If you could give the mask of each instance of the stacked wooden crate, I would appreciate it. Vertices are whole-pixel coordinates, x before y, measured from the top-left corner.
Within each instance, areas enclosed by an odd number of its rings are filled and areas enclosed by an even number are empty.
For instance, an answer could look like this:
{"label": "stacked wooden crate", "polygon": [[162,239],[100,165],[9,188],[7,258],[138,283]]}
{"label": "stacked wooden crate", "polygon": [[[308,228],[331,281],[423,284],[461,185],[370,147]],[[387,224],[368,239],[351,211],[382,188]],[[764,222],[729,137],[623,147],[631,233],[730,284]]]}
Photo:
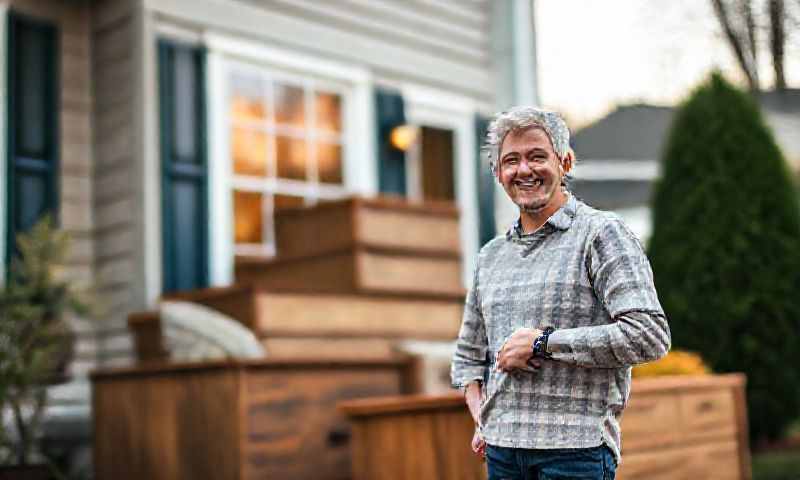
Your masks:
{"label": "stacked wooden crate", "polygon": [[[352,358],[372,359],[391,358],[398,342],[406,339],[448,341],[456,337],[460,324],[464,298],[457,209],[451,204],[412,204],[396,200],[351,198],[346,200],[319,204],[314,208],[286,210],[276,215],[276,240],[278,255],[275,259],[237,258],[234,287],[205,289],[173,295],[168,299],[195,302],[222,312],[250,328],[262,342],[270,358],[308,358],[321,359]],[[138,351],[159,353],[163,348],[139,342],[153,342],[153,316],[134,316],[129,323],[136,336]]]}

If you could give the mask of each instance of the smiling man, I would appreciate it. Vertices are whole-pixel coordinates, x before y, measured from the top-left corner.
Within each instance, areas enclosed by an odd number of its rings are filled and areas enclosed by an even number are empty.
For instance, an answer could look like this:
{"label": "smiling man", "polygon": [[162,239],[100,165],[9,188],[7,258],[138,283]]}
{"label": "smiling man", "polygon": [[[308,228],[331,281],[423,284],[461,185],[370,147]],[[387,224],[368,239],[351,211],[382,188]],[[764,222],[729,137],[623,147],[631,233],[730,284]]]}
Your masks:
{"label": "smiling man", "polygon": [[654,287],[651,268],[639,242],[616,214],[598,211],[577,200],[566,188],[565,176],[574,163],[566,124],[557,113],[529,107],[518,107],[499,114],[490,125],[485,148],[489,151],[492,171],[521,214],[507,233],[492,240],[482,248],[468,296],[452,366],[452,384],[463,389],[468,407],[477,425],[472,450],[487,459],[489,479],[613,479],[620,456],[621,443],[620,418],[629,394],[631,365],[661,358],[670,348],[670,331]]}

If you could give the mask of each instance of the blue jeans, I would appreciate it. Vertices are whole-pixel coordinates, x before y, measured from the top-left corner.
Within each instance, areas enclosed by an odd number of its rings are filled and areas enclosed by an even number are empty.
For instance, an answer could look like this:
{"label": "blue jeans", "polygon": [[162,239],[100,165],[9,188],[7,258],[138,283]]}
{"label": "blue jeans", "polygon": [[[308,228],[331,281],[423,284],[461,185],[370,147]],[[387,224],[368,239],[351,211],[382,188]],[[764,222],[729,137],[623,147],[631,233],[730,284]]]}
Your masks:
{"label": "blue jeans", "polygon": [[489,476],[489,480],[558,480],[575,479],[598,480],[611,480],[615,479],[616,461],[611,450],[606,445],[590,448],[560,449],[528,449],[501,447],[487,445],[485,450]]}

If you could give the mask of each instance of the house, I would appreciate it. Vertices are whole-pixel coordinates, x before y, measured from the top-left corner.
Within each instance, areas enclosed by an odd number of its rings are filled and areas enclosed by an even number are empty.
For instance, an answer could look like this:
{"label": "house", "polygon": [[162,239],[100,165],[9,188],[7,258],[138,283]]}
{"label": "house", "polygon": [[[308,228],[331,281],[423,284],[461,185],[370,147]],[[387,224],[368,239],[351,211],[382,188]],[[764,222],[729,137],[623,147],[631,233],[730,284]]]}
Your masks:
{"label": "house", "polygon": [[[512,103],[535,101],[532,11],[530,2],[355,0],[316,2],[301,0],[75,0],[8,0],[0,2],[2,76],[0,94],[3,169],[0,174],[0,272],[5,270],[13,251],[13,238],[46,211],[54,212],[61,226],[73,235],[73,250],[68,272],[78,282],[95,282],[109,314],[98,323],[74,320],[80,340],[72,371],[80,376],[96,365],[123,365],[131,362],[131,341],[124,322],[128,313],[153,307],[163,293],[231,283],[235,258],[275,255],[274,211],[350,195],[394,194],[414,200],[431,199],[454,202],[460,209],[465,282],[480,241],[494,236],[494,188],[478,166],[478,145],[488,114]],[[389,144],[398,126],[409,126],[418,139],[406,152]]]}
{"label": "house", "polygon": [[[572,142],[578,160],[571,184],[572,189],[578,197],[599,208],[617,211],[642,241],[648,239],[651,231],[650,204],[654,182],[659,177],[659,163],[675,109],[670,107],[641,104],[619,106],[606,116],[575,133]],[[766,122],[772,130],[791,171],[796,175],[800,172],[800,89],[790,89],[783,92],[761,92],[757,98]]]}
{"label": "house", "polygon": [[[520,0],[338,0],[334,2],[295,0],[0,0],[0,251],[0,282],[5,280],[16,236],[49,211],[74,240],[67,273],[76,282],[93,283],[107,313],[100,320],[71,319],[78,341],[70,372],[80,381],[92,368],[128,365],[133,361],[132,341],[126,323],[129,313],[153,308],[164,294],[210,286],[231,285],[236,258],[275,256],[274,214],[281,209],[349,196],[397,195],[413,201],[434,200],[453,202],[459,209],[464,282],[468,283],[478,245],[495,234],[495,215],[510,211],[480,161],[479,146],[488,114],[514,103],[536,103],[534,39],[531,2]],[[85,385],[62,399],[87,408]],[[403,132],[417,139],[403,144]]]}

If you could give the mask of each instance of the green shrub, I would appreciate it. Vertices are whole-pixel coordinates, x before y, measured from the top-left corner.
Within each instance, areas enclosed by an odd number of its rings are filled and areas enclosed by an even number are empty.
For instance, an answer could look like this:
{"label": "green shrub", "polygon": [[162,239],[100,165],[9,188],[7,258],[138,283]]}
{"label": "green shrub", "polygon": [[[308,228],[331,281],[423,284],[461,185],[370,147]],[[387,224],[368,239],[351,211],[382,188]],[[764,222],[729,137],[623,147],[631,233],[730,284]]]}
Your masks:
{"label": "green shrub", "polygon": [[660,299],[670,320],[674,347],[698,352],[715,372],[745,371],[748,380],[747,395],[752,440],[777,438],[797,413],[800,404],[800,212],[786,164],[753,99],[728,84],[719,74],[713,74],[710,80],[697,89],[676,114],[662,158],[662,178],[656,186],[653,209],[654,228],[649,251]]}

